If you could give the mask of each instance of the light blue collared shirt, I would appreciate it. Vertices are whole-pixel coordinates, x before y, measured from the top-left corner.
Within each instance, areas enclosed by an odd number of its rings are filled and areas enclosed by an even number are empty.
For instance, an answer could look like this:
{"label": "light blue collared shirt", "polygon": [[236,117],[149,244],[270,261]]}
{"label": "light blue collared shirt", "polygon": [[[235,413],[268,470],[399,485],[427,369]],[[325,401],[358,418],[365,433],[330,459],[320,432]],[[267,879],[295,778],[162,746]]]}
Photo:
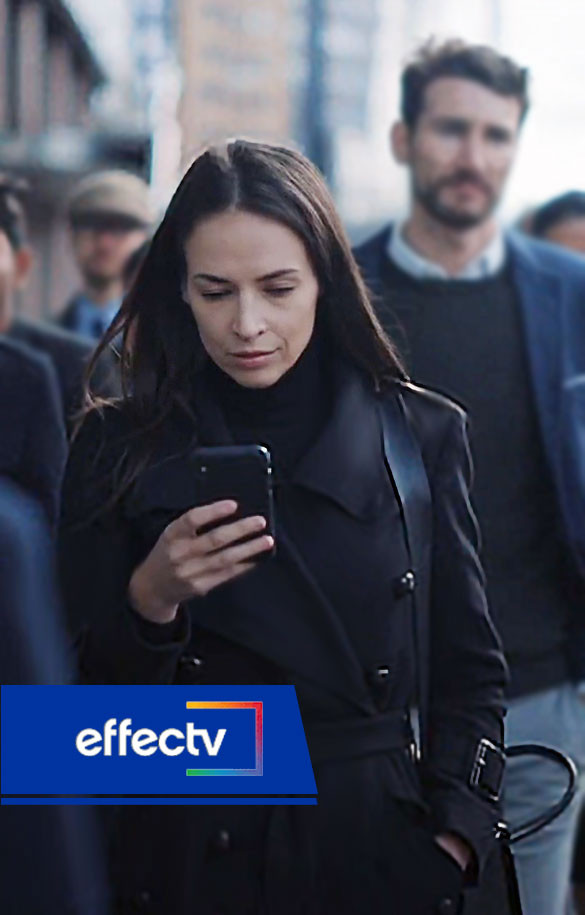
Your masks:
{"label": "light blue collared shirt", "polygon": [[479,280],[486,279],[498,273],[505,263],[506,254],[503,234],[499,230],[494,238],[480,254],[466,265],[462,271],[455,276],[451,275],[441,266],[431,261],[416,251],[406,240],[404,231],[405,221],[396,224],[391,233],[387,250],[388,257],[400,268],[411,276],[418,279],[467,280]]}
{"label": "light blue collared shirt", "polygon": [[103,335],[120,308],[122,299],[115,299],[103,306],[97,305],[89,299],[82,293],[76,298],[76,331],[80,334],[98,341]]}

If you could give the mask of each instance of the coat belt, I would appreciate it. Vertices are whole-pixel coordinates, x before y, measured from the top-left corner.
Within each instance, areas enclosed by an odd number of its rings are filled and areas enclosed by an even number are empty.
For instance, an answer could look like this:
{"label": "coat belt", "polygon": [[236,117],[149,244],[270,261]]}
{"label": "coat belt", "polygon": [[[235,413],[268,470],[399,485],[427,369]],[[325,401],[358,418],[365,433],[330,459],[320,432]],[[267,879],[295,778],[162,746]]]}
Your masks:
{"label": "coat belt", "polygon": [[334,760],[362,757],[397,749],[406,749],[413,744],[413,734],[408,712],[403,709],[399,709],[372,716],[324,722],[307,722],[304,727],[312,763],[317,764]]}

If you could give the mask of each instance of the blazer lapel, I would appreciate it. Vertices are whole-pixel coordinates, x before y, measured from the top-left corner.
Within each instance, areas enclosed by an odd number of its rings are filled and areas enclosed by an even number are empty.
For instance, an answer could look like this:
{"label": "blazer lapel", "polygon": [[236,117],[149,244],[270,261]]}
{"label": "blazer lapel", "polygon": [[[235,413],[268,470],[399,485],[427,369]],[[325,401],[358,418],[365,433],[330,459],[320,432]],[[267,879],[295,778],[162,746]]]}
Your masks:
{"label": "blazer lapel", "polygon": [[559,404],[559,393],[561,389],[562,351],[560,343],[559,314],[563,292],[561,278],[542,270],[531,249],[517,236],[511,234],[508,238],[513,274],[519,299],[526,340],[526,346],[533,390],[544,447],[551,467],[556,470],[557,456],[558,424],[560,415]]}

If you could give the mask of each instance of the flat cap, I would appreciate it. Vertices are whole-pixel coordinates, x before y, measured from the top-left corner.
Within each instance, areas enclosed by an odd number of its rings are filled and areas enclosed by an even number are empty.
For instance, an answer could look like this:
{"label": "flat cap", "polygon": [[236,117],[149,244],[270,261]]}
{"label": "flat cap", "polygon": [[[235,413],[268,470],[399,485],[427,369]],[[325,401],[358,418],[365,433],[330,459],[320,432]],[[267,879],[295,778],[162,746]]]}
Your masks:
{"label": "flat cap", "polygon": [[122,170],[110,170],[91,174],[84,178],[74,187],[68,202],[68,215],[72,224],[88,220],[94,217],[111,217],[127,220],[129,224],[147,227],[153,222],[153,215],[148,186],[140,177]]}

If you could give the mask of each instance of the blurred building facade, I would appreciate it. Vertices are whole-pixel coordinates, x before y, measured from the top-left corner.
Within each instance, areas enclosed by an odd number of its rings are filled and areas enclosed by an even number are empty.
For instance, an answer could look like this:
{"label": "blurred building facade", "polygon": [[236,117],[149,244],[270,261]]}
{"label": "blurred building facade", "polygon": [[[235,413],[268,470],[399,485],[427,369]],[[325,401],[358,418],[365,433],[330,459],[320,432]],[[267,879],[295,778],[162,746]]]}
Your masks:
{"label": "blurred building facade", "polygon": [[292,109],[288,75],[290,59],[289,46],[290,0],[257,0],[253,3],[243,3],[238,0],[176,0],[177,37],[183,84],[179,115],[182,132],[182,157],[185,164],[189,162],[203,144],[238,134],[258,139],[283,140],[291,137]]}
{"label": "blurred building facade", "polygon": [[184,79],[179,115],[183,137],[182,158],[186,165],[204,143],[239,134],[254,138],[296,143],[319,166],[336,189],[337,179],[336,158],[341,135],[346,129],[362,134],[367,126],[372,57],[371,46],[377,28],[379,0],[259,0],[249,4],[237,0],[176,0],[178,53]]}
{"label": "blurred building facade", "polygon": [[372,51],[374,39],[379,23],[379,0],[360,0],[359,4],[351,0],[291,0],[293,21],[297,23],[291,34],[297,36],[294,49],[298,57],[295,108],[297,115],[295,134],[304,150],[323,171],[338,196],[342,191],[341,184],[343,180],[338,164],[341,146],[347,133],[361,135],[368,129],[369,102],[372,74]]}
{"label": "blurred building facade", "polygon": [[77,283],[64,216],[64,202],[71,187],[82,175],[96,168],[123,167],[142,174],[149,172],[150,140],[146,131],[105,125],[96,115],[91,102],[96,92],[107,83],[107,75],[71,5],[60,0],[0,0],[0,170],[27,180],[29,189],[25,202],[28,214],[31,242],[35,252],[35,264],[29,285],[20,298],[19,307],[32,317],[44,317],[61,308]]}
{"label": "blurred building facade", "polygon": [[235,134],[296,144],[324,171],[340,201],[349,200],[356,176],[342,167],[348,137],[363,137],[367,131],[372,69],[371,45],[377,29],[379,0],[183,0],[10,0],[0,0],[0,134],[0,168],[27,178],[30,188],[28,203],[36,265],[29,288],[22,297],[21,307],[32,315],[43,316],[60,309],[77,282],[64,219],[64,202],[73,183],[84,173],[102,167],[125,167],[148,178],[160,210],[165,206],[183,168],[202,145]]}
{"label": "blurred building facade", "polygon": [[[73,269],[70,262],[61,276],[55,276],[54,266],[61,261],[60,252],[65,242],[58,204],[66,190],[68,177],[74,169],[68,137],[82,135],[90,120],[90,98],[93,90],[103,82],[104,74],[66,6],[57,0],[0,0],[0,61],[3,71],[0,81],[0,169],[26,178],[30,186],[28,203],[31,237],[37,256],[31,282],[22,304],[31,315],[41,315],[50,307],[52,290],[56,295],[69,289],[73,280]],[[74,157],[83,159],[83,149],[77,149]]]}

